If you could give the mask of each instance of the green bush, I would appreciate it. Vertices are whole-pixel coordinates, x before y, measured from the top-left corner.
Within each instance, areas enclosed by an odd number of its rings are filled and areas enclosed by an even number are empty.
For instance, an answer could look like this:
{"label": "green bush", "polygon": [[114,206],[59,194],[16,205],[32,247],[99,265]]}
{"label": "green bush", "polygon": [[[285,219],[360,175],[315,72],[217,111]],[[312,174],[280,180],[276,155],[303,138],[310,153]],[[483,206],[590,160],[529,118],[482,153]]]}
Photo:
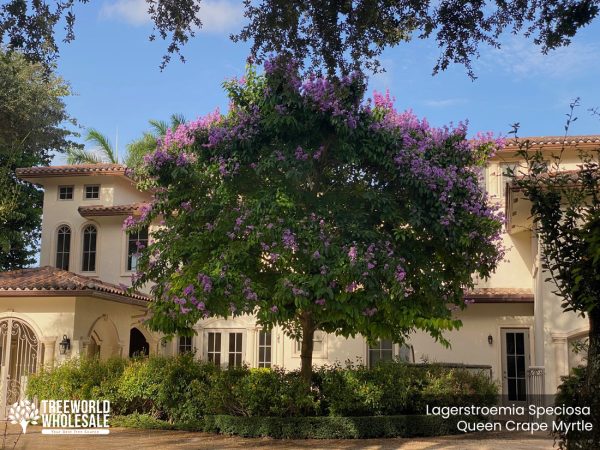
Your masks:
{"label": "green bush", "polygon": [[246,367],[239,367],[216,372],[213,376],[210,391],[207,398],[207,414],[218,415],[223,414],[237,416],[275,416],[279,417],[303,415],[315,415],[318,411],[318,403],[310,389],[306,386],[297,372],[286,372],[281,369],[250,369]]}
{"label": "green bush", "polygon": [[[587,406],[592,404],[591,397],[586,394],[587,388],[586,384],[587,368],[583,366],[572,369],[571,375],[562,377],[562,384],[558,386],[558,391],[555,400],[555,406]],[[597,450],[596,446],[590,441],[590,433],[573,429],[567,433],[557,430],[553,431],[555,440],[558,444],[558,448],[562,450]],[[564,422],[568,424],[583,420],[589,420],[589,417],[585,416],[561,414],[556,417],[555,422]]]}
{"label": "green bush", "polygon": [[69,360],[50,370],[44,369],[29,378],[27,389],[29,396],[40,400],[49,399],[107,399],[118,405],[118,392],[122,374],[128,362],[124,359],[118,358],[113,358],[106,361],[101,361],[96,358],[79,358]]}
{"label": "green bush", "polygon": [[395,416],[410,414],[424,414],[425,406],[474,404],[490,405],[495,403],[498,389],[485,375],[433,365],[414,366],[398,362],[380,364],[373,368],[333,365],[316,370],[313,385],[309,387],[305,385],[297,371],[287,372],[281,369],[251,369],[244,367],[222,370],[210,363],[197,361],[191,353],[174,357],[156,357],[112,360],[84,359],[69,361],[49,371],[43,371],[32,376],[28,385],[29,395],[41,399],[109,399],[113,415],[141,414],[179,424],[194,423],[207,416],[266,417],[279,418],[322,416],[340,417]]}
{"label": "green bush", "polygon": [[426,406],[465,405],[471,404],[482,405],[492,405],[496,403],[499,387],[483,373],[473,373],[464,369],[448,368],[438,365],[415,366],[400,362],[387,362],[370,369],[363,366],[341,368],[340,365],[326,366],[317,371],[315,378],[322,400],[323,409],[333,416],[345,416],[423,414]]}

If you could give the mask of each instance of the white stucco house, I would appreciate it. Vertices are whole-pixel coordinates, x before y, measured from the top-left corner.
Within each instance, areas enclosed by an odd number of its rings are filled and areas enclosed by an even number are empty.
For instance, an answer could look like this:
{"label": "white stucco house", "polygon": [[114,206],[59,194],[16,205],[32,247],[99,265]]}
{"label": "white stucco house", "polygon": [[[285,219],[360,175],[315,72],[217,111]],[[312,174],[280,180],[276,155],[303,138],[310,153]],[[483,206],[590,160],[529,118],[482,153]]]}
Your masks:
{"label": "white stucco house", "polygon": [[[111,164],[21,168],[17,172],[18,177],[43,187],[44,195],[40,267],[0,273],[0,406],[16,401],[22,393],[29,373],[78,355],[128,356],[138,352],[168,354],[195,350],[197,357],[225,366],[244,364],[254,367],[278,366],[293,370],[300,366],[299,345],[277,329],[263,332],[251,316],[229,319],[210,319],[197,322],[194,337],[181,337],[168,341],[158,334],[148,331],[141,323],[151,299],[143,293],[129,294],[124,290],[135,267],[135,243],[149,238],[147,232],[130,237],[122,228],[122,221],[150,199],[149,194],[138,190],[123,166]],[[411,336],[409,345],[401,347],[384,340],[371,349],[362,337],[348,339],[316,332],[314,347],[314,364],[352,361],[371,365],[379,360],[397,357],[416,362],[423,360],[485,366],[510,400],[525,401],[529,389],[554,393],[562,375],[579,362],[569,344],[588,335],[587,321],[573,313],[565,313],[541,271],[536,234],[532,231],[527,203],[517,190],[512,189],[504,172],[509,165],[519,165],[514,142],[492,158],[485,172],[486,189],[492,201],[500,202],[508,212],[504,240],[508,250],[506,259],[489,280],[477,280],[476,288],[464,294],[469,303],[466,309],[455,313],[463,322],[463,328],[446,334],[452,348],[444,348],[422,332]],[[576,168],[578,149],[590,149],[600,147],[600,136],[575,136],[565,142],[564,169]],[[564,137],[530,138],[532,148],[540,148],[549,155],[562,150]]]}

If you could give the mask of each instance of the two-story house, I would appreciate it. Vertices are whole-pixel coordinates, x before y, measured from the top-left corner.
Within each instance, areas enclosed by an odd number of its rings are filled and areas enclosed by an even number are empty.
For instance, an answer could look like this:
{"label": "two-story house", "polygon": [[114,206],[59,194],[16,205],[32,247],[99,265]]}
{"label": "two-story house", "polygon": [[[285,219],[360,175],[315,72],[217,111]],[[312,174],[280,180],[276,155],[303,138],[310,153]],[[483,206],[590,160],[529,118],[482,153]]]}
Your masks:
{"label": "two-story house", "polygon": [[[0,402],[5,405],[19,399],[29,373],[77,355],[128,356],[138,352],[169,355],[194,350],[198,358],[225,366],[246,364],[255,367],[277,366],[292,370],[300,366],[299,344],[276,329],[263,332],[252,316],[207,319],[197,322],[194,337],[178,337],[169,341],[145,328],[142,323],[150,298],[143,294],[130,294],[125,291],[136,263],[137,242],[144,243],[153,230],[129,235],[121,226],[126,216],[137,213],[150,196],[138,190],[123,166],[111,164],[23,168],[16,172],[21,179],[40,185],[44,191],[42,242],[39,268],[0,273]],[[521,163],[515,153],[516,143],[509,143],[506,148],[493,157],[485,171],[485,187],[492,201],[499,202],[508,212],[504,240],[508,250],[506,258],[489,280],[477,280],[476,288],[464,294],[469,306],[454,314],[463,321],[463,328],[446,334],[452,345],[446,349],[423,333],[413,334],[408,345],[400,346],[384,339],[371,348],[361,336],[348,339],[319,332],[315,334],[313,362],[319,364],[350,361],[371,365],[379,361],[398,357],[415,363],[423,360],[485,366],[510,400],[525,401],[530,391],[554,393],[562,375],[581,361],[570,349],[570,344],[587,335],[587,321],[573,313],[564,313],[557,298],[541,273],[537,240],[531,224],[527,202],[518,191],[511,189],[505,170]],[[564,169],[575,168],[578,160],[577,150],[600,147],[600,136],[575,136],[565,142],[559,137],[531,138],[532,148],[540,148],[549,155],[563,150]]]}

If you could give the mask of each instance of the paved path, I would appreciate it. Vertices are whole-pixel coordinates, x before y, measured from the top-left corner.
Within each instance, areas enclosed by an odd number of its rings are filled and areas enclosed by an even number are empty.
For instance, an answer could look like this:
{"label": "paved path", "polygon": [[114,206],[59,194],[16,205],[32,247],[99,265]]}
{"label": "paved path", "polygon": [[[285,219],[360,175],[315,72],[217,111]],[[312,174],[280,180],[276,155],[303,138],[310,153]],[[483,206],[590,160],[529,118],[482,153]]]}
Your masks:
{"label": "paved path", "polygon": [[[108,450],[170,450],[242,449],[247,450],[257,449],[312,450],[329,449],[352,450],[436,450],[440,449],[455,450],[535,450],[552,449],[552,439],[543,434],[530,435],[523,433],[492,433],[430,438],[400,439],[332,440],[277,440],[266,438],[252,439],[191,432],[112,428],[109,436],[64,435],[60,436],[42,435],[39,427],[30,427],[27,434],[20,437],[15,449],[28,450],[91,450],[95,449]],[[7,439],[6,449],[13,448],[14,435]],[[11,433],[19,430],[11,428]]]}

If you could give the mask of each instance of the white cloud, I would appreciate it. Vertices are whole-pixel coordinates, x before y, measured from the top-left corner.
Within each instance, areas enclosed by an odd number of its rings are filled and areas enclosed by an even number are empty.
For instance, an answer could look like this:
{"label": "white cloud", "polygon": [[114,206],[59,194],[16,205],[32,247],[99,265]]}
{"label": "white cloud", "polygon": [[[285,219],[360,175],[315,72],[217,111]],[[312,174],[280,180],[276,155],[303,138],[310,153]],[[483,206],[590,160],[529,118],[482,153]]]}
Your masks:
{"label": "white cloud", "polygon": [[600,53],[600,45],[595,43],[575,42],[568,46],[553,50],[544,55],[539,47],[535,45],[529,40],[519,37],[511,37],[504,43],[500,49],[493,49],[482,51],[481,57],[476,64],[476,74],[478,70],[477,66],[489,71],[502,70],[510,73],[519,79],[536,77],[541,76],[553,78],[563,78],[582,73],[599,67]]}
{"label": "white cloud", "polygon": [[[231,0],[202,0],[200,3],[200,18],[203,24],[202,28],[199,32],[216,33],[222,33],[236,31],[239,29],[243,19],[243,5],[239,2]],[[100,17],[104,19],[114,19],[122,21],[134,26],[139,26],[150,23],[150,17],[148,13],[148,6],[145,0],[115,0],[115,1],[103,4],[100,11]]]}
{"label": "white cloud", "polygon": [[449,98],[445,99],[426,100],[423,102],[426,106],[434,108],[442,108],[459,105],[467,102],[467,99],[463,98]]}

